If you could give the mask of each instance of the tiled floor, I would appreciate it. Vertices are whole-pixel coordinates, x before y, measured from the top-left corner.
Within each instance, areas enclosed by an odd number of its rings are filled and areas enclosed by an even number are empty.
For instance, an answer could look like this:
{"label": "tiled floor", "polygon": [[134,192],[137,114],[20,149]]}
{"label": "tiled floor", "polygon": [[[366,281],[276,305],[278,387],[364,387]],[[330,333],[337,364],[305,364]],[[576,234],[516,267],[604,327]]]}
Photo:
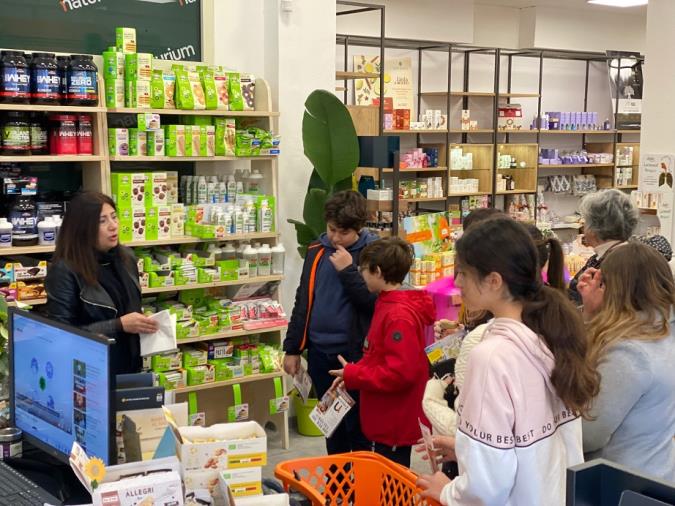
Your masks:
{"label": "tiled floor", "polygon": [[[280,462],[293,459],[307,457],[325,455],[326,451],[325,446],[325,439],[322,437],[307,437],[299,435],[296,428],[292,425],[290,429],[290,448],[287,450],[282,449],[279,438],[268,438],[268,464],[263,470],[263,478],[274,478],[274,468]],[[411,469],[418,473],[429,473],[429,465],[421,460],[413,450],[412,464]]]}

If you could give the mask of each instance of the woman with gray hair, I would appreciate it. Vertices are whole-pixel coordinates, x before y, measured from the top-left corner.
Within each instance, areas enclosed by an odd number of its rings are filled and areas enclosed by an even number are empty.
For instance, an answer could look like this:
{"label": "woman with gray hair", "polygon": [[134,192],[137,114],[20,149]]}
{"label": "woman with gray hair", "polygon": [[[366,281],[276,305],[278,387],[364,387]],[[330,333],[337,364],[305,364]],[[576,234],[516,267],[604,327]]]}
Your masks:
{"label": "woman with gray hair", "polygon": [[580,213],[584,222],[584,235],[585,243],[593,248],[595,253],[575,276],[570,283],[569,290],[569,295],[572,300],[580,305],[582,301],[577,288],[578,281],[584,272],[590,268],[599,268],[604,257],[617,246],[626,242],[633,234],[637,226],[639,218],[639,212],[626,194],[616,189],[608,190],[588,195],[583,199],[580,205]]}

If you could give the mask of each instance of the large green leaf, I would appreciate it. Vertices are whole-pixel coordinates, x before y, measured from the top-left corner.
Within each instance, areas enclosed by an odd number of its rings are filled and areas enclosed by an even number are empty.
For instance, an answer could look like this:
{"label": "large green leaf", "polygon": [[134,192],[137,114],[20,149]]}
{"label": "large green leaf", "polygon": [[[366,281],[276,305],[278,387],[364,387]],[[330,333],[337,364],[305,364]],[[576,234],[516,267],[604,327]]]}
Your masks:
{"label": "large green leaf", "polygon": [[353,188],[352,178],[351,175],[349,177],[343,180],[336,183],[334,187],[334,191],[337,192],[347,190],[352,190]]}
{"label": "large green leaf", "polygon": [[305,113],[303,119],[303,141],[305,154],[310,160],[321,179],[331,188],[338,182],[350,177],[356,168],[359,160],[359,147],[355,129],[348,111],[344,105],[334,94],[324,90],[316,90],[310,94],[305,103]]}
{"label": "large green leaf", "polygon": [[326,231],[326,225],[324,217],[324,210],[326,202],[328,198],[328,194],[325,190],[317,188],[312,188],[307,192],[305,199],[303,211],[303,217],[306,224],[318,235]]}
{"label": "large green leaf", "polygon": [[294,225],[297,235],[298,243],[302,245],[308,245],[319,237],[309,226],[304,223],[297,220],[291,219],[287,219],[288,222]]}

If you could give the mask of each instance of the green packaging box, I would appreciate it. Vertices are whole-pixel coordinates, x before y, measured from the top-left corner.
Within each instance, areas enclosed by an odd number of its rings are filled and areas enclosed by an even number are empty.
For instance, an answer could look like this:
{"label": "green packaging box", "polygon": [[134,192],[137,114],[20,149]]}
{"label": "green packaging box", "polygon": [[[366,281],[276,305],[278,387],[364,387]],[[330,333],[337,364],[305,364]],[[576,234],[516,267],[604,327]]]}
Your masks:
{"label": "green packaging box", "polygon": [[112,157],[117,156],[127,156],[129,153],[129,133],[127,128],[109,128],[108,131],[109,155]]}
{"label": "green packaging box", "polygon": [[119,239],[121,243],[136,241],[141,241],[145,240],[145,208],[135,207],[130,208],[118,208],[119,228]]}
{"label": "green packaging box", "polygon": [[137,122],[138,130],[140,131],[161,130],[161,118],[160,114],[154,113],[139,113],[137,116]]}
{"label": "green packaging box", "polygon": [[111,80],[124,80],[125,72],[125,54],[117,51],[106,51],[102,53],[103,63],[103,76],[106,81]]}
{"label": "green packaging box", "polygon": [[123,208],[139,207],[141,208],[145,206],[145,196],[146,174],[140,173],[112,172],[111,177],[112,197],[118,209],[118,211]]}
{"label": "green packaging box", "polygon": [[129,154],[132,156],[147,156],[147,133],[136,128],[129,128]]}
{"label": "green packaging box", "polygon": [[200,336],[199,326],[196,321],[192,320],[185,320],[183,321],[178,321],[176,325],[176,333],[177,339],[183,339]]}
{"label": "green packaging box", "polygon": [[153,55],[149,53],[129,53],[125,55],[125,65],[124,74],[125,80],[130,81],[141,80],[150,81],[152,77],[152,67]]}
{"label": "green packaging box", "polygon": [[168,310],[170,313],[175,315],[178,321],[183,320],[188,320],[192,319],[193,310],[191,305],[185,305],[176,301],[166,301],[158,303],[158,309],[163,310]]}
{"label": "green packaging box", "polygon": [[180,369],[182,362],[182,352],[178,351],[174,352],[168,352],[152,356],[151,367],[154,372],[166,372],[171,370]]}
{"label": "green packaging box", "polygon": [[232,260],[221,260],[216,263],[218,268],[220,269],[220,281],[235,281],[239,279],[239,275],[240,263],[238,259],[234,259]]}
{"label": "green packaging box", "polygon": [[116,48],[118,52],[127,53],[135,53],[137,50],[137,43],[136,32],[135,28],[117,27],[116,30]]}
{"label": "green packaging box", "polygon": [[179,295],[179,301],[187,305],[192,305],[193,308],[198,307],[205,305],[207,299],[206,294],[206,290],[202,288],[195,288],[197,289],[187,290],[181,291]]}
{"label": "green packaging box", "polygon": [[208,352],[191,347],[185,347],[182,349],[183,355],[183,368],[202,366],[207,364],[208,358]]}
{"label": "green packaging box", "polygon": [[155,156],[159,157],[164,156],[164,131],[162,130],[147,131],[147,148],[148,156]]}
{"label": "green packaging box", "polygon": [[[170,228],[171,206],[152,206],[146,208],[146,225],[147,229],[146,234],[146,240],[162,240],[170,238]],[[172,265],[168,262],[167,269],[171,269]]]}
{"label": "green packaging box", "polygon": [[165,142],[166,146],[165,151],[166,156],[175,157],[181,157],[186,156],[186,144],[185,125],[164,125],[165,137]]}
{"label": "green packaging box", "polygon": [[215,156],[235,156],[236,128],[236,122],[234,118],[227,118],[215,117]]}
{"label": "green packaging box", "polygon": [[218,270],[211,268],[197,268],[198,278],[198,283],[202,284],[207,283],[212,283],[218,280],[220,276]]}
{"label": "green packaging box", "polygon": [[105,79],[105,92],[106,108],[121,108],[125,107],[125,80],[117,78],[115,79]]}
{"label": "green packaging box", "polygon": [[201,125],[203,126],[199,126],[200,143],[199,146],[199,156],[205,157],[208,156],[208,133],[207,126]]}
{"label": "green packaging box", "polygon": [[133,108],[150,108],[150,80],[125,80],[126,85],[125,102],[126,107]]}
{"label": "green packaging box", "polygon": [[233,372],[230,363],[227,359],[213,359],[208,361],[208,364],[214,367],[215,373],[215,381],[225,381],[233,378]]}
{"label": "green packaging box", "polygon": [[192,386],[199,385],[207,383],[211,383],[215,381],[215,368],[208,364],[200,366],[192,367],[185,368],[187,369],[187,385]]}
{"label": "green packaging box", "polygon": [[167,390],[173,390],[179,388],[183,388],[186,386],[187,376],[186,371],[182,370],[175,370],[173,371],[161,372],[156,374],[159,385],[163,387]]}
{"label": "green packaging box", "polygon": [[153,272],[149,273],[149,287],[152,288],[166,287],[175,286],[174,274],[173,271],[161,271],[159,272]]}

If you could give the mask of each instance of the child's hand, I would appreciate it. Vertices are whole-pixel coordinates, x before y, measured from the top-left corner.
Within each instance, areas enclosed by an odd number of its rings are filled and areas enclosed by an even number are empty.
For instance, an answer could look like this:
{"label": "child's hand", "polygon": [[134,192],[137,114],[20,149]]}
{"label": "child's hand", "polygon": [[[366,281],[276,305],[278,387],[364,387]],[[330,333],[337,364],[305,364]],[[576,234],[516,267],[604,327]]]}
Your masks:
{"label": "child's hand", "polygon": [[339,272],[343,270],[352,265],[353,261],[351,254],[342,246],[338,245],[335,252],[329,258],[335,269]]}
{"label": "child's hand", "polygon": [[343,380],[344,376],[344,367],[349,363],[340,355],[338,355],[338,359],[340,363],[343,367],[342,369],[334,370],[329,370],[329,374],[333,376],[336,376],[338,379]]}
{"label": "child's hand", "polygon": [[435,321],[434,328],[434,335],[437,340],[442,338],[456,331],[460,326],[457,322],[445,319]]}
{"label": "child's hand", "polygon": [[577,289],[583,299],[584,313],[592,316],[600,310],[604,297],[605,286],[602,277],[602,273],[599,269],[589,268],[581,275],[577,287]]}
{"label": "child's hand", "polygon": [[[436,435],[432,436],[434,451],[438,456],[442,462],[456,461],[455,446],[455,437]],[[417,453],[422,453],[422,460],[428,460],[428,456],[426,453],[426,447],[424,439],[420,439],[414,448]]]}
{"label": "child's hand", "polygon": [[439,502],[440,502],[440,496],[444,487],[452,481],[444,473],[439,471],[432,475],[423,475],[419,477],[416,484],[421,490],[422,497],[427,498],[431,498]]}

